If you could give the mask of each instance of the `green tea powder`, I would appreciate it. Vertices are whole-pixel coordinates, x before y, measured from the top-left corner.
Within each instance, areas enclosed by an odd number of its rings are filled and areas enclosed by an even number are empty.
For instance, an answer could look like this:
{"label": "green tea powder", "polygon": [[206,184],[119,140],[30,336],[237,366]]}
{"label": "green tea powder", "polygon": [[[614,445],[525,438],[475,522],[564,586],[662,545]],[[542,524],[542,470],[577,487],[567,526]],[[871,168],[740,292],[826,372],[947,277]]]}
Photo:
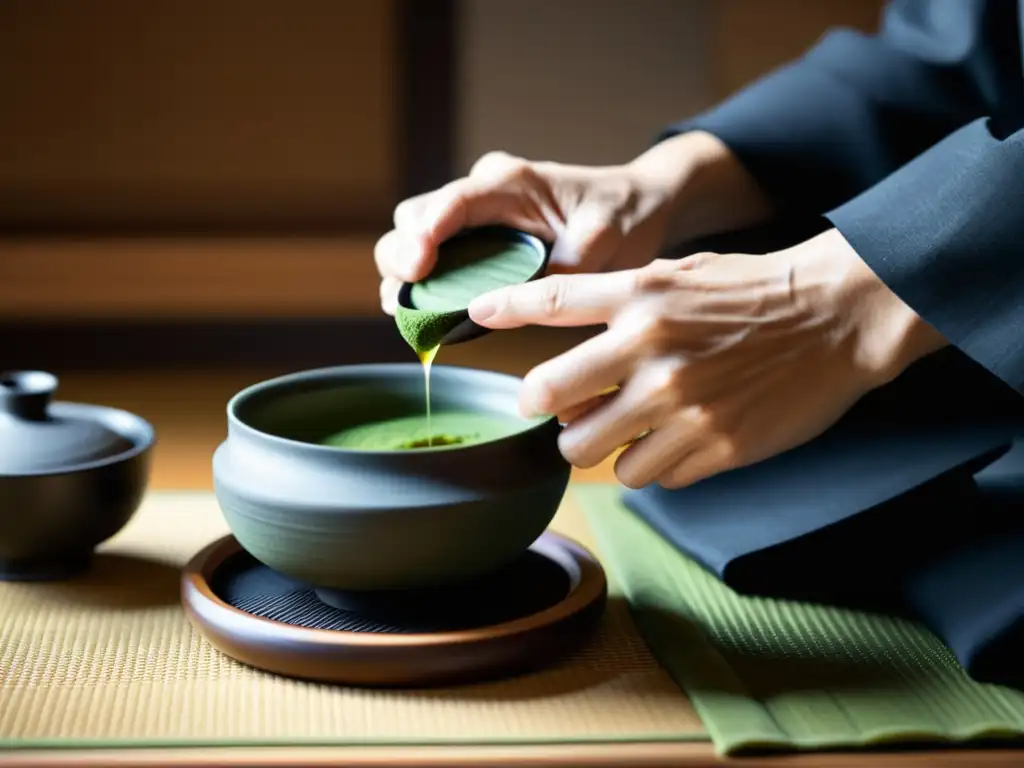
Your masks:
{"label": "green tea powder", "polygon": [[419,311],[399,306],[396,310],[395,318],[400,334],[421,360],[439,347],[444,337],[462,321],[458,313]]}

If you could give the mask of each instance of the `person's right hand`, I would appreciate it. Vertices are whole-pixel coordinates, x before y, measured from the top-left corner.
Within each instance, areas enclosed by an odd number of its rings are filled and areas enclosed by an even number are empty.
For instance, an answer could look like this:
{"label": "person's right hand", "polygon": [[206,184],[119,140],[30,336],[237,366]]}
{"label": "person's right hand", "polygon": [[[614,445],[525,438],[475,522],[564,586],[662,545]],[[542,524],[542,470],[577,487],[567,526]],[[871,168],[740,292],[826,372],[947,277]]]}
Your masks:
{"label": "person's right hand", "polygon": [[[402,201],[394,211],[394,228],[377,241],[375,259],[381,277],[380,294],[383,311],[393,315],[400,283],[425,279],[436,263],[438,245],[464,228],[492,224],[508,225],[553,243],[550,272],[598,272],[639,267],[651,262],[671,240],[698,235],[708,207],[707,196],[695,195],[693,179],[712,180],[703,186],[722,200],[711,207],[731,215],[743,205],[743,194],[731,180],[729,166],[723,175],[721,160],[732,156],[712,135],[694,133],[668,140],[625,165],[593,167],[529,161],[496,151],[481,158],[468,175],[434,191]],[[711,168],[713,173],[696,173]]]}

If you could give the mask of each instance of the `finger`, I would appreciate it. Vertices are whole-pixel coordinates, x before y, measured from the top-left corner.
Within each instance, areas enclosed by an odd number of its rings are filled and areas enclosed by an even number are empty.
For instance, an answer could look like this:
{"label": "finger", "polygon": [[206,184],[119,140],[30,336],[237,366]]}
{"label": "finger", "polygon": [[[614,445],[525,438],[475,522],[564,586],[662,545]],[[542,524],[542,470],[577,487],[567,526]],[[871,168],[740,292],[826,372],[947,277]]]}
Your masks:
{"label": "finger", "polygon": [[609,457],[612,453],[634,442],[652,430],[657,430],[670,418],[678,420],[679,400],[677,381],[679,377],[677,361],[669,359],[646,361],[634,370],[630,379],[624,384],[618,397],[569,425],[560,435],[560,445],[563,453],[570,462],[581,467],[593,466]]}
{"label": "finger", "polygon": [[620,389],[619,385],[614,385],[603,390],[596,396],[557,415],[561,424],[565,424],[573,420],[581,417],[591,410],[597,407],[611,398],[617,395]]}
{"label": "finger", "polygon": [[382,310],[389,315],[394,315],[397,309],[398,297],[399,290],[401,286],[401,281],[396,278],[390,277],[384,277],[381,282],[379,291]]}
{"label": "finger", "polygon": [[607,331],[585,341],[566,352],[541,364],[529,372],[524,379],[520,392],[520,410],[527,416],[563,413],[599,396],[610,387],[616,386],[627,378],[633,365],[632,350],[624,344],[620,334]]}
{"label": "finger", "polygon": [[435,248],[465,228],[494,224],[503,224],[526,232],[547,240],[554,240],[555,234],[552,224],[546,221],[543,211],[555,208],[551,201],[533,199],[541,192],[537,185],[528,185],[510,173],[505,176],[481,178],[468,177],[454,181],[432,194],[425,204],[420,223],[413,231],[423,238],[427,247]]}
{"label": "finger", "polygon": [[615,392],[607,394],[601,394],[557,414],[559,423],[565,425],[581,418],[610,399],[615,396]]}
{"label": "finger", "polygon": [[554,239],[553,230],[528,202],[532,196],[524,186],[520,169],[529,165],[509,156],[500,169],[496,166],[486,174],[475,174],[455,180],[434,191],[405,200],[396,207],[394,214],[395,230],[402,234],[404,264],[409,263],[409,273],[400,272],[407,280],[410,272],[419,276],[414,279],[421,279],[435,266],[438,246],[464,228],[489,224],[507,224],[543,238]]}
{"label": "finger", "polygon": [[424,278],[433,269],[436,259],[435,252],[425,247],[423,243],[396,229],[390,231],[380,238],[374,247],[374,258],[379,273],[383,278],[391,277],[408,282],[415,282]]}
{"label": "finger", "polygon": [[496,290],[474,299],[469,306],[470,317],[478,324],[493,329],[505,329],[531,325],[539,325],[560,327],[594,325],[608,322],[636,293],[636,272],[631,270],[599,274],[551,275],[534,281]]}
{"label": "finger", "polygon": [[396,207],[393,215],[394,229],[409,233],[417,233],[421,226],[424,212],[434,192],[429,192],[402,200]]}
{"label": "finger", "polygon": [[617,451],[657,425],[660,418],[660,410],[648,399],[643,398],[641,389],[631,379],[617,396],[607,400],[598,407],[568,425],[559,435],[559,447],[564,457],[574,466],[585,468],[596,466]]}
{"label": "finger", "polygon": [[735,468],[733,449],[726,440],[719,439],[705,443],[684,457],[681,462],[663,476],[658,479],[659,484],[668,489],[676,489],[686,487],[725,471]]}
{"label": "finger", "polygon": [[643,488],[663,477],[680,464],[682,460],[709,440],[709,431],[695,414],[698,409],[687,409],[676,414],[668,421],[635,442],[619,455],[615,465],[616,476],[626,486],[632,488]]}

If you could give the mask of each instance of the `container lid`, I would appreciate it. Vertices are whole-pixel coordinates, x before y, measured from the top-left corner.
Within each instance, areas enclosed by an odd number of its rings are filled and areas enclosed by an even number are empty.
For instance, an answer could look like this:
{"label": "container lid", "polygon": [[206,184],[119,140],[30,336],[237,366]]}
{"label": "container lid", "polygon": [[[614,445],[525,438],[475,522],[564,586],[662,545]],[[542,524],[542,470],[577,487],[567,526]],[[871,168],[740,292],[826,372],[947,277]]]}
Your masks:
{"label": "container lid", "polygon": [[17,371],[0,374],[0,475],[31,474],[66,469],[119,454],[132,447],[132,441],[103,424],[97,417],[90,419],[89,406],[76,406],[70,414],[66,408],[51,408],[51,400],[58,386],[58,379],[51,374],[40,371]]}
{"label": "container lid", "polygon": [[440,344],[460,343],[480,336],[488,331],[469,320],[468,308],[473,299],[495,289],[532,281],[545,275],[552,247],[533,235],[504,226],[483,226],[463,230],[439,246],[437,264],[431,274],[418,283],[403,283],[399,291],[395,318],[400,334],[421,359],[433,353]]}

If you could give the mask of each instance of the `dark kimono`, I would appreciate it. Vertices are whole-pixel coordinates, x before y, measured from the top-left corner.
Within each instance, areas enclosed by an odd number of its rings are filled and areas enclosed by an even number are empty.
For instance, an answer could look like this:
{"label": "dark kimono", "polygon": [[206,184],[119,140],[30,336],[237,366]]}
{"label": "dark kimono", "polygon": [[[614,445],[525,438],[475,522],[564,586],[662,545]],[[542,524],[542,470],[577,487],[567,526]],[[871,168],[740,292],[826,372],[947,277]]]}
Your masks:
{"label": "dark kimono", "polygon": [[948,339],[953,346],[918,363],[892,384],[869,395],[826,435],[781,456],[673,492],[654,487],[626,494],[626,503],[660,532],[739,591],[908,612],[933,628],[977,679],[1024,686],[1024,544],[1024,456],[1011,446],[1024,432],[1024,59],[1021,42],[1024,4],[1015,0],[896,0],[888,5],[877,36],[842,30],[829,33],[808,54],[754,83],[710,111],[672,127],[663,136],[700,128],[721,137],[772,199],[784,221],[809,221],[836,227],[883,282]]}

